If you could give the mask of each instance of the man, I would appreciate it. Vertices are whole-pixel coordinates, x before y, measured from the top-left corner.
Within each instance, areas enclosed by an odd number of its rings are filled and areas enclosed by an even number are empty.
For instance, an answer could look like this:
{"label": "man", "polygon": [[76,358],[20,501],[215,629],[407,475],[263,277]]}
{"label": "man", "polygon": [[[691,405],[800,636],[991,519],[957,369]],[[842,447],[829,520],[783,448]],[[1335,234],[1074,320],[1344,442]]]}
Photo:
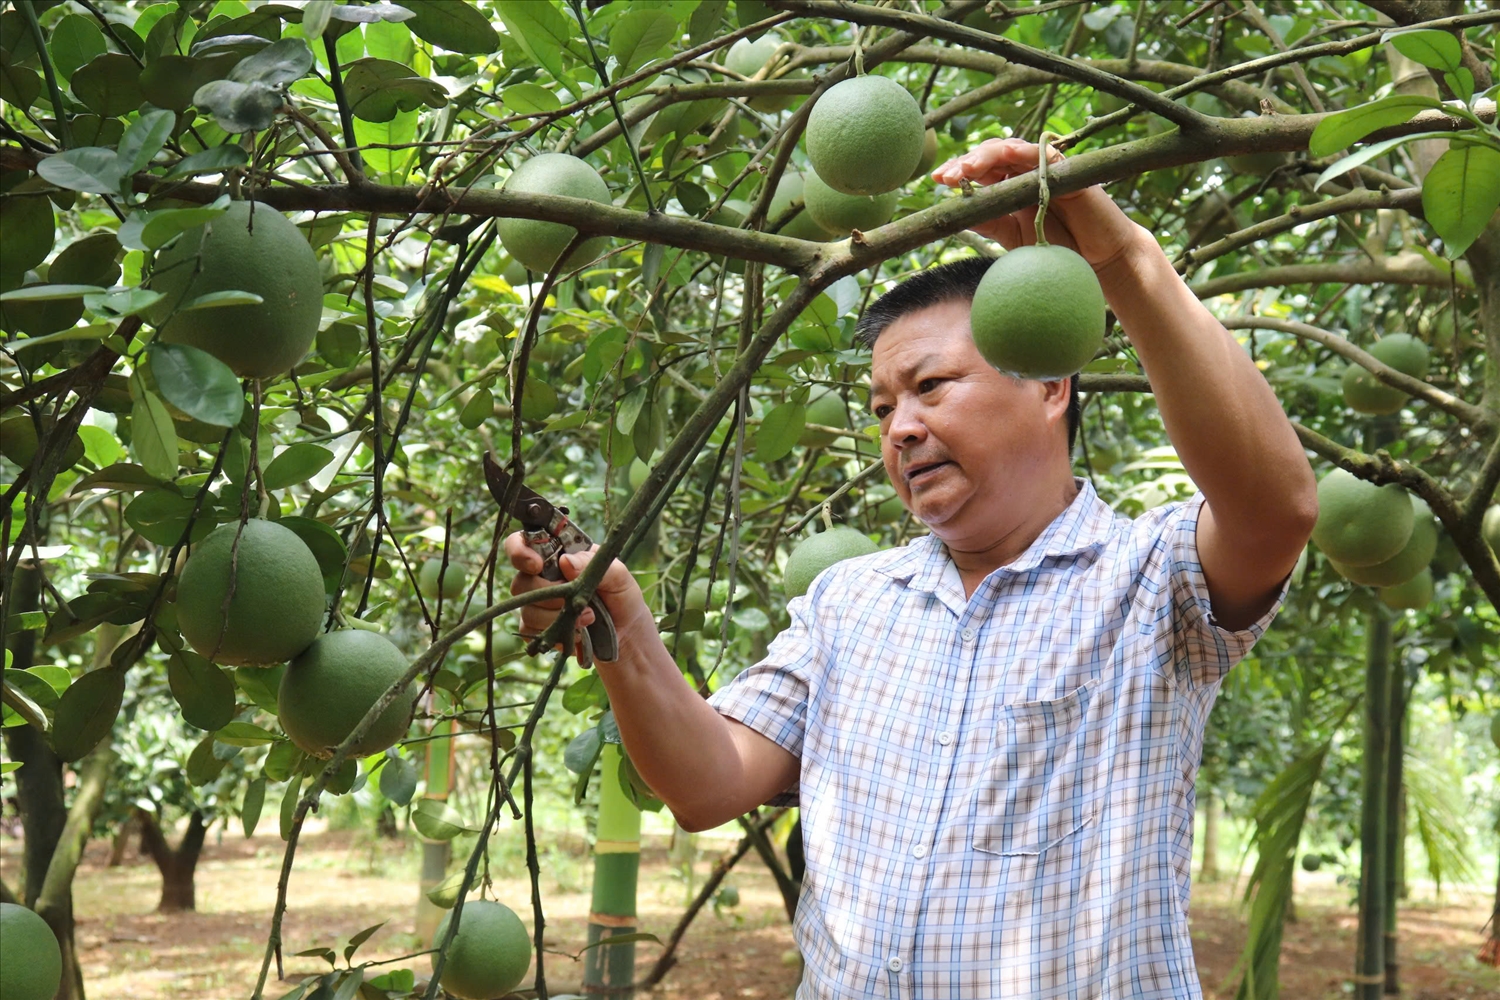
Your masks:
{"label": "man", "polygon": [[[871,408],[879,420],[884,463],[899,496],[932,533],[904,547],[837,564],[788,606],[792,622],[766,656],[704,702],[681,677],[628,570],[614,564],[598,589],[620,630],[620,660],[598,666],[631,760],[688,830],[709,829],[793,789],[800,794],[807,871],[794,934],[808,964],[798,998],[1090,998],[1200,998],[1187,923],[1195,776],[1205,722],[1222,677],[1265,630],[1316,517],[1315,480],[1293,430],[1251,359],[1183,284],[1151,234],[1131,221],[1099,187],[1054,198],[1046,221],[1049,241],[1076,249],[1094,268],[1151,381],[1165,428],[1201,494],[1130,521],[1116,516],[1070,468],[1070,381],[1024,381],[993,371],[975,350],[967,319],[980,266],[962,263],[921,273],[881,298],[861,320],[861,336],[872,345]],[[933,171],[937,182],[990,184],[1035,167],[1038,148],[1020,140],[991,140]],[[976,227],[1009,247],[1032,241],[1035,209]],[[506,551],[521,574],[536,573],[541,562],[512,535]],[[525,632],[546,628],[556,614],[533,605],[522,615]],[[583,554],[563,563],[570,579],[588,562]],[[522,574],[513,590],[541,585]]]}

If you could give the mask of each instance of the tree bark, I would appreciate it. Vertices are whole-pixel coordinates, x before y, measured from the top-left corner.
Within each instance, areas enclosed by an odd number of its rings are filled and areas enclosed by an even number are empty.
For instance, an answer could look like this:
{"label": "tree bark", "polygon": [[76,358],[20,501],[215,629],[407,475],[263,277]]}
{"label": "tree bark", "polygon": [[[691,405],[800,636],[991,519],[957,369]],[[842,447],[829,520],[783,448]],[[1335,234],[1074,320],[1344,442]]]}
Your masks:
{"label": "tree bark", "polygon": [[143,809],[138,809],[136,815],[141,831],[142,842],[163,877],[162,891],[157,908],[158,912],[195,911],[195,872],[208,827],[200,810],[194,810],[190,816],[187,830],[177,848],[172,848],[155,816]]}
{"label": "tree bark", "polygon": [[60,835],[55,844],[34,909],[52,929],[59,942],[62,960],[62,978],[56,1000],[85,1000],[85,991],[81,966],[77,954],[72,894],[72,884],[95,819],[101,806],[115,758],[107,737],[90,756],[80,772],[77,790]]}
{"label": "tree bark", "polygon": [[[121,866],[124,862],[125,856],[128,850],[132,834],[136,833],[139,825],[136,816],[132,814],[121,822],[112,839],[108,867],[112,868]],[[146,853],[144,844],[138,837],[137,842],[141,853]]]}

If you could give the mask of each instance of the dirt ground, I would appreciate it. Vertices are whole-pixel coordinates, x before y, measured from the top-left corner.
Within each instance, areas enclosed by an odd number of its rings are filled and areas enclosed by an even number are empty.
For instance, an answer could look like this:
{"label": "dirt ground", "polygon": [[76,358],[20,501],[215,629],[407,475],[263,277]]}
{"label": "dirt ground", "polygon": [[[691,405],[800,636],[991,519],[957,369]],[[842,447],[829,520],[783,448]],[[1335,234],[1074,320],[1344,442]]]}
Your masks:
{"label": "dirt ground", "polygon": [[[170,998],[242,998],[250,995],[262,954],[282,848],[272,825],[252,839],[211,834],[197,877],[197,913],[164,915],[153,912],[160,886],[156,869],[132,850],[123,867],[107,868],[108,844],[92,842],[75,888],[80,942],[90,1000],[166,1000]],[[414,844],[379,839],[370,834],[322,831],[305,836],[291,885],[285,933],[288,954],[316,946],[336,946],[353,933],[384,918],[389,921],[360,952],[359,958],[392,958],[421,949],[413,931],[420,849]],[[799,973],[789,927],[772,880],[751,854],[730,877],[742,896],[736,909],[702,911],[679,949],[679,962],[654,995],[708,1000],[793,997]],[[1474,962],[1489,901],[1477,891],[1412,902],[1402,914],[1402,955],[1405,996],[1419,1000],[1500,1000],[1500,972]],[[1299,884],[1299,921],[1288,930],[1282,961],[1282,996],[1290,1000],[1331,1000],[1349,996],[1345,977],[1351,967],[1356,923],[1346,889],[1322,873]],[[556,837],[541,859],[551,949],[574,954],[584,945],[590,868],[582,837]],[[1197,886],[1193,908],[1193,934],[1206,999],[1225,1000],[1233,996],[1230,974],[1244,940],[1241,919],[1229,884]],[[665,837],[646,836],[638,898],[643,929],[666,939],[683,908],[687,886],[668,858]],[[496,897],[512,905],[530,925],[529,882],[498,875],[524,874],[518,850],[496,852]],[[552,993],[578,986],[582,966],[564,955],[548,955],[547,976]],[[292,957],[287,962],[288,984],[267,994],[278,997],[304,974],[327,969],[316,959]],[[14,885],[19,857],[18,843],[0,838],[0,875]],[[700,881],[728,841],[703,841],[696,870]],[[661,949],[641,942],[636,955],[643,975]],[[394,963],[427,972],[427,958]]]}

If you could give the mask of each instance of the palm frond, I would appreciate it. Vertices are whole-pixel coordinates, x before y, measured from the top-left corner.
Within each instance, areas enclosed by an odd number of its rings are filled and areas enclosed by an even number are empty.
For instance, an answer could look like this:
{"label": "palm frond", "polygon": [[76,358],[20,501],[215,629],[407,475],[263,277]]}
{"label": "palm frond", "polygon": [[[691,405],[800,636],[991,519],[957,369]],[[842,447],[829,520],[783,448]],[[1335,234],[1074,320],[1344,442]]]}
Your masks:
{"label": "palm frond", "polygon": [[1455,883],[1477,882],[1479,874],[1470,857],[1463,791],[1460,777],[1455,773],[1451,759],[1429,757],[1417,746],[1408,746],[1405,758],[1405,783],[1408,807],[1414,820],[1414,826],[1427,859],[1428,871],[1440,894],[1444,881]]}

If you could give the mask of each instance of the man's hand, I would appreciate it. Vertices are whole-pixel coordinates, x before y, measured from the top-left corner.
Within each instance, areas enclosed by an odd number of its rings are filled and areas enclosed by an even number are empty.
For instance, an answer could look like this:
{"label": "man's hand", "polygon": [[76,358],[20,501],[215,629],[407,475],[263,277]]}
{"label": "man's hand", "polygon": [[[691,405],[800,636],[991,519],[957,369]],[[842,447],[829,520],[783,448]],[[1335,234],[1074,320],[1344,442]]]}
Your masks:
{"label": "man's hand", "polygon": [[[655,634],[655,624],[639,586],[625,564],[615,559],[604,576],[596,592],[614,619],[622,650],[627,642],[631,627],[643,619]],[[514,532],[504,540],[504,552],[518,573],[511,585],[512,596],[558,585],[540,576],[543,566],[542,557],[525,543],[522,533]],[[521,613],[521,634],[530,637],[542,634],[554,623],[564,605],[561,599],[526,604]],[[559,556],[559,565],[566,580],[576,580],[592,559],[598,545],[587,551]],[[581,611],[577,625],[581,630],[594,621],[594,612],[586,607]]]}
{"label": "man's hand", "polygon": [[[1099,271],[1127,253],[1143,234],[1150,238],[1143,228],[1132,221],[1098,185],[1051,198],[1044,228],[1048,242],[1075,250]],[[1019,139],[988,139],[964,155],[948,160],[930,174],[936,182],[957,188],[965,181],[985,187],[1038,169],[1039,145]],[[1036,206],[973,226],[974,231],[1000,243],[1008,249],[1035,243]],[[1060,163],[1064,156],[1053,149],[1048,163]]]}

